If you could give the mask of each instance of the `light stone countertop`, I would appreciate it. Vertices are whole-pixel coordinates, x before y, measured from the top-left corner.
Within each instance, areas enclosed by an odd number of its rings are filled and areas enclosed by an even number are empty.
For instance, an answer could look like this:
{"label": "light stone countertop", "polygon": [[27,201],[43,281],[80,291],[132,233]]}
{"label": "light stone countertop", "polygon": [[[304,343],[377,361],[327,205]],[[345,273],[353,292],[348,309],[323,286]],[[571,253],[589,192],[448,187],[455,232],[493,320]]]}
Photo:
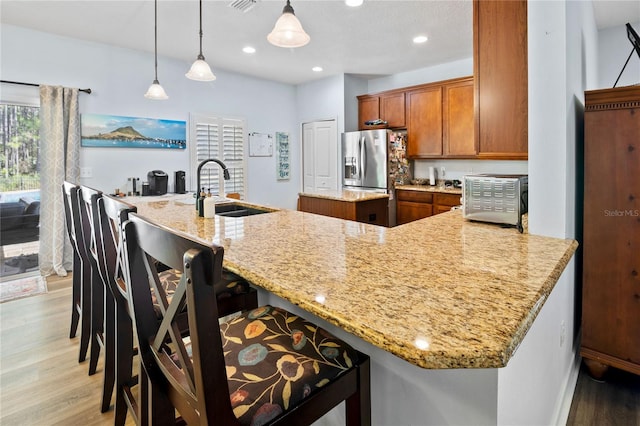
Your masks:
{"label": "light stone countertop", "polygon": [[414,185],[396,185],[395,187],[396,189],[417,191],[428,192],[434,192],[451,194],[455,194],[462,195],[462,188],[445,188],[444,186]]}
{"label": "light stone countertop", "polygon": [[299,193],[300,196],[304,196],[316,198],[320,198],[350,202],[358,202],[371,200],[385,198],[389,198],[388,194],[381,192],[360,191],[346,190],[334,190],[330,191],[308,192]]}
{"label": "light stone countertop", "polygon": [[216,217],[212,220],[198,217],[193,207],[173,200],[150,202],[143,200],[137,204],[140,214],[154,221],[206,241],[221,245],[225,248],[224,265],[261,287],[356,336],[417,366],[425,368],[497,368],[505,366],[524,337],[577,247],[576,241],[521,234],[516,229],[465,221],[458,210],[426,218],[393,228],[387,228],[296,211],[286,210],[241,218]]}

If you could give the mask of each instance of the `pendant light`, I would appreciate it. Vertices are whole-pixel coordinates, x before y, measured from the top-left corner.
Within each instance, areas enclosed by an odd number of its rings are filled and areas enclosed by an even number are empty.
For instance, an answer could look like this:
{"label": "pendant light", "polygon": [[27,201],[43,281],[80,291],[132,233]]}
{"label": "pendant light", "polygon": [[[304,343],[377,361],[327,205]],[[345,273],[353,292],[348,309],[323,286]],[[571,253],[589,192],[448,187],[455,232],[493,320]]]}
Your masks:
{"label": "pendant light", "polygon": [[145,98],[156,100],[165,100],[169,98],[160,84],[157,77],[157,0],[155,0],[155,17],[154,26],[155,32],[154,36],[155,40],[155,50],[154,54],[155,58],[155,77],[151,85],[145,94]]}
{"label": "pendant light", "polygon": [[295,15],[289,0],[287,2],[280,17],[277,21],[272,31],[267,37],[268,41],[272,44],[279,47],[292,48],[301,47],[307,44],[310,40],[310,36],[303,29],[300,22]]}
{"label": "pendant light", "polygon": [[196,60],[192,65],[189,71],[185,74],[188,79],[199,81],[212,81],[216,79],[216,77],[213,73],[210,67],[206,62],[204,57],[202,53],[202,39],[203,35],[202,28],[202,0],[200,0],[200,28],[199,32],[200,46],[200,50]]}

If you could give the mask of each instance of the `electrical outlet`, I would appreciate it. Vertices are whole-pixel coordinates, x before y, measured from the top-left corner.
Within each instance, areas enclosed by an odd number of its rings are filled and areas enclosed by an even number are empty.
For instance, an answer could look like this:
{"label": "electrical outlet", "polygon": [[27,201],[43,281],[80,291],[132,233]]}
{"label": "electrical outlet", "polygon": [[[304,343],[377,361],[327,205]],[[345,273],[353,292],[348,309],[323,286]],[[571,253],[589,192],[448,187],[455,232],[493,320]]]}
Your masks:
{"label": "electrical outlet", "polygon": [[440,170],[440,176],[443,177],[445,176],[445,167],[441,167]]}
{"label": "electrical outlet", "polygon": [[560,325],[560,348],[562,348],[566,339],[566,328],[565,321],[563,320]]}
{"label": "electrical outlet", "polygon": [[80,177],[83,178],[91,178],[93,177],[92,168],[90,167],[81,167],[80,170]]}

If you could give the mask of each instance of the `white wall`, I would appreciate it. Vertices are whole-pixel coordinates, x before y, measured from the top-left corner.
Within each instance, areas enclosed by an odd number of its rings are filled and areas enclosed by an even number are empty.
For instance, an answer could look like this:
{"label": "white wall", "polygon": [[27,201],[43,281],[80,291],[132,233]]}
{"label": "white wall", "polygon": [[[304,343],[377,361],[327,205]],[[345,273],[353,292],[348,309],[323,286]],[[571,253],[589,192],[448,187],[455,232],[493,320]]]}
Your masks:
{"label": "white wall", "polygon": [[[418,178],[427,178],[429,175],[428,171],[429,167],[435,167],[437,171],[437,179],[454,180],[452,179],[462,180],[462,177],[467,174],[487,173],[508,174],[528,174],[528,165],[527,161],[487,160],[465,160],[443,159],[441,160],[414,160],[413,177]],[[444,168],[444,175],[441,173]]]}
{"label": "white wall", "polygon": [[[93,94],[80,94],[80,112],[183,120],[187,121],[189,112],[211,113],[246,118],[249,132],[273,133],[277,131],[290,133],[291,158],[298,158],[300,150],[298,123],[296,119],[296,91],[294,86],[244,76],[214,69],[218,80],[208,83],[194,82],[183,76],[191,64],[159,56],[158,78],[170,97],[167,101],[146,100],[143,95],[153,79],[153,58],[152,54],[59,36],[8,25],[1,25],[1,79],[84,88],[91,87]],[[139,177],[145,181],[148,170],[161,169],[170,174],[170,190],[173,190],[173,171],[186,170],[190,181],[189,156],[187,151],[113,148],[81,148],[81,167],[91,167],[93,172],[93,178],[82,179],[81,183],[109,192],[117,188],[125,188],[126,177]],[[248,186],[247,199],[254,202],[295,209],[301,174],[293,162],[290,181],[277,181],[275,157],[248,157]]]}
{"label": "white wall", "polygon": [[344,91],[345,125],[344,127],[345,131],[357,131],[359,126],[358,123],[358,107],[357,96],[368,92],[368,81],[355,75],[345,74],[344,79]]}
{"label": "white wall", "polygon": [[[598,52],[599,56],[598,67],[599,76],[597,85],[588,87],[591,89],[612,88],[614,84],[632,50],[632,46],[627,37],[626,26],[622,25],[620,26],[603,29],[598,32]],[[621,76],[616,87],[636,84],[640,83],[640,59],[635,51]],[[640,33],[640,22],[630,23],[636,33]]]}
{"label": "white wall", "polygon": [[374,93],[382,91],[445,80],[473,75],[473,58],[469,58],[407,72],[392,75],[369,80],[368,85],[367,93]]}
{"label": "white wall", "polygon": [[[592,6],[586,2],[528,2],[529,103],[529,228],[531,233],[563,238],[576,238],[580,214],[580,197],[581,189],[580,175],[581,163],[583,92],[595,79],[597,55],[596,46],[597,38]],[[576,314],[575,300],[580,288],[576,275],[580,258],[578,256],[569,263],[544,307],[544,321],[537,321],[529,332],[539,343],[548,346],[548,350],[542,349],[540,353],[553,353],[554,357],[530,359],[519,357],[517,352],[507,368],[516,368],[518,364],[530,365],[530,374],[524,369],[512,374],[506,370],[499,375],[499,423],[509,424],[525,411],[533,424],[564,424],[568,415],[569,405],[577,377],[579,341],[579,318]],[[521,405],[524,395],[530,404]]]}
{"label": "white wall", "polygon": [[337,119],[338,131],[340,133],[344,131],[344,75],[338,75],[296,86],[296,116],[298,123],[310,122],[314,121],[330,119]]}

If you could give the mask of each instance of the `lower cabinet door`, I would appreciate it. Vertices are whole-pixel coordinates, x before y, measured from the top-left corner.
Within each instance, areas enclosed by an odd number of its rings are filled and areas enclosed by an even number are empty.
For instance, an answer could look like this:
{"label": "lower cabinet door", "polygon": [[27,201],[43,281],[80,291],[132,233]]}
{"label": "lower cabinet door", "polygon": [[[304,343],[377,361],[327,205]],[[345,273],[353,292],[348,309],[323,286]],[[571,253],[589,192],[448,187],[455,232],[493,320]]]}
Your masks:
{"label": "lower cabinet door", "polygon": [[432,215],[432,204],[414,202],[404,201],[397,201],[396,221],[398,225],[424,218]]}

